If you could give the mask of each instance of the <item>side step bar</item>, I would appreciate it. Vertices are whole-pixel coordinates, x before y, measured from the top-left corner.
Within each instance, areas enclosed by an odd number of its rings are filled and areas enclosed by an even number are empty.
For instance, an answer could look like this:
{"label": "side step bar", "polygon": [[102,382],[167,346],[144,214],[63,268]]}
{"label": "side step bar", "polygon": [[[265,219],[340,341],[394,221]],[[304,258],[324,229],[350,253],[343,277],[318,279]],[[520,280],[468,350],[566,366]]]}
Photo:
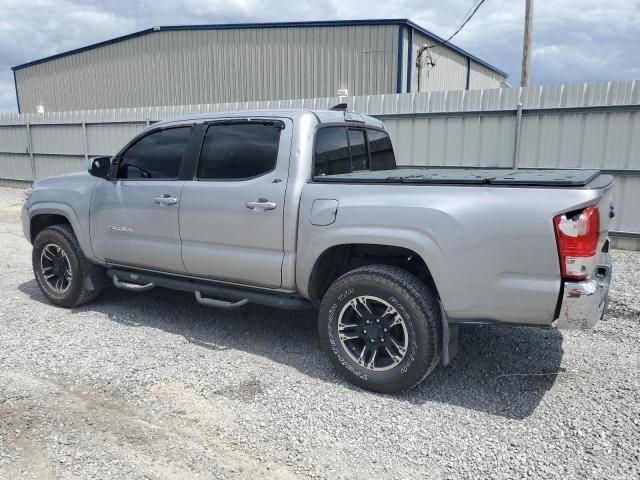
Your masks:
{"label": "side step bar", "polygon": [[[247,289],[225,285],[223,286],[204,281],[147,273],[141,273],[112,268],[108,268],[106,273],[113,281],[115,287],[131,291],[146,291],[156,287],[160,287],[195,293],[197,301],[204,305],[222,308],[237,308],[250,303],[284,309],[297,310],[308,309],[312,307],[311,302],[301,297],[291,294],[273,293]],[[215,298],[205,298],[206,295]]]}
{"label": "side step bar", "polygon": [[238,308],[245,305],[249,303],[248,299],[244,298],[238,301],[234,302],[225,301],[214,299],[206,298],[202,297],[200,291],[195,291],[195,297],[197,302],[201,304],[206,306],[210,306],[220,308],[233,309]]}
{"label": "side step bar", "polygon": [[149,290],[155,287],[155,284],[152,282],[142,285],[142,284],[123,282],[120,281],[117,275],[113,274],[113,285],[118,288],[131,291],[135,291],[140,292]]}

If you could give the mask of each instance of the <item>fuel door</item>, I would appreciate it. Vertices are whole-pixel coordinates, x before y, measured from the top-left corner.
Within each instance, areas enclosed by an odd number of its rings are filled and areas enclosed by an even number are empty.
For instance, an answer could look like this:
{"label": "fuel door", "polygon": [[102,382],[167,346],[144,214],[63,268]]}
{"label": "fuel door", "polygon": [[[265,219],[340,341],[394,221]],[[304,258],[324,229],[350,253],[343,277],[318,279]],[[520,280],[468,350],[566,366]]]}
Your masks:
{"label": "fuel door", "polygon": [[333,224],[336,219],[339,203],[337,199],[316,199],[313,203],[310,220],[312,225],[321,226],[325,226]]}

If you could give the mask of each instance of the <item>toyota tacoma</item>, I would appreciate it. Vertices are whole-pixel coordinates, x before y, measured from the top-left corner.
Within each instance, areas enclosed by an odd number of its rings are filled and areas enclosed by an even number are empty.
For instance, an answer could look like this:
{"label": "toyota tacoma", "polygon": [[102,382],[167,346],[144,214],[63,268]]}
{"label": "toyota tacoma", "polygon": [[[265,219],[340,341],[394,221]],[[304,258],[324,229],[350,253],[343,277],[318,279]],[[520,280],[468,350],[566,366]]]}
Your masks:
{"label": "toyota tacoma", "polygon": [[[613,212],[611,201],[613,178],[595,170],[398,167],[389,136],[380,120],[340,109],[217,113],[157,122],[138,134],[114,156],[90,159],[87,172],[42,179],[34,185],[22,211],[23,232],[33,246],[32,264],[38,286],[53,305],[70,308],[92,301],[103,287],[112,286],[133,292],[159,287],[188,291],[203,305],[231,309],[251,303],[291,309],[316,308],[321,344],[338,370],[357,386],[380,392],[396,392],[416,386],[440,364],[447,366],[457,351],[457,335],[460,324],[488,324],[587,329],[593,326],[605,311],[611,272],[607,231]],[[416,157],[411,161],[419,165],[428,159]]]}

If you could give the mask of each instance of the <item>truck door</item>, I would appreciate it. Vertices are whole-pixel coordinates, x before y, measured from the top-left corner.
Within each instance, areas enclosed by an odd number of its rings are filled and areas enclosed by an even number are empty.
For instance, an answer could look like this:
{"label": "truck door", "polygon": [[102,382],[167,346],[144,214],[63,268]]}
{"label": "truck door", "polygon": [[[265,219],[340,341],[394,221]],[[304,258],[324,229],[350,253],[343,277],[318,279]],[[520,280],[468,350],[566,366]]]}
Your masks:
{"label": "truck door", "polygon": [[288,173],[293,124],[290,119],[230,119],[207,124],[194,180],[185,182],[182,194],[180,216],[180,231],[182,242],[182,257],[186,270],[191,275],[242,284],[278,288],[282,282],[284,204]]}
{"label": "truck door", "polygon": [[178,218],[182,189],[185,182],[180,179],[187,146],[191,137],[192,125],[155,129],[131,143],[115,160],[119,163],[115,180],[100,180],[96,185],[92,199],[90,215],[90,229],[92,248],[97,257],[109,263],[165,271],[184,273],[184,267],[181,260]]}

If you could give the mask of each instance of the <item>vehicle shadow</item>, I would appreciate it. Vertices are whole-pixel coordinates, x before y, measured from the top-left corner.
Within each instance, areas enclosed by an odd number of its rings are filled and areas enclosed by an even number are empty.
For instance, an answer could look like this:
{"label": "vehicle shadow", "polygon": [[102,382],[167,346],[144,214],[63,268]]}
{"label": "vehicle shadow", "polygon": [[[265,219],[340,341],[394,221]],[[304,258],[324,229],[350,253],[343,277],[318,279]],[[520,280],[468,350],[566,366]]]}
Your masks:
{"label": "vehicle shadow", "polygon": [[[216,350],[233,349],[263,356],[271,360],[294,368],[308,376],[341,385],[348,389],[356,389],[337,374],[319,346],[315,310],[301,311],[288,311],[253,305],[234,310],[214,309],[197,304],[191,294],[161,289],[140,293],[134,293],[108,288],[93,303],[73,309],[73,313],[98,312],[105,315],[111,320],[133,328],[142,326],[160,329],[168,333],[181,336],[189,342],[202,348]],[[562,349],[562,336],[557,330],[520,327],[481,326],[460,328],[459,354],[447,368],[438,367],[418,388],[394,396],[399,399],[415,404],[430,402],[440,402],[508,418],[519,419],[528,417],[543,400],[546,391],[550,389],[561,371]],[[20,285],[18,289],[37,302],[48,303],[33,279]]]}

